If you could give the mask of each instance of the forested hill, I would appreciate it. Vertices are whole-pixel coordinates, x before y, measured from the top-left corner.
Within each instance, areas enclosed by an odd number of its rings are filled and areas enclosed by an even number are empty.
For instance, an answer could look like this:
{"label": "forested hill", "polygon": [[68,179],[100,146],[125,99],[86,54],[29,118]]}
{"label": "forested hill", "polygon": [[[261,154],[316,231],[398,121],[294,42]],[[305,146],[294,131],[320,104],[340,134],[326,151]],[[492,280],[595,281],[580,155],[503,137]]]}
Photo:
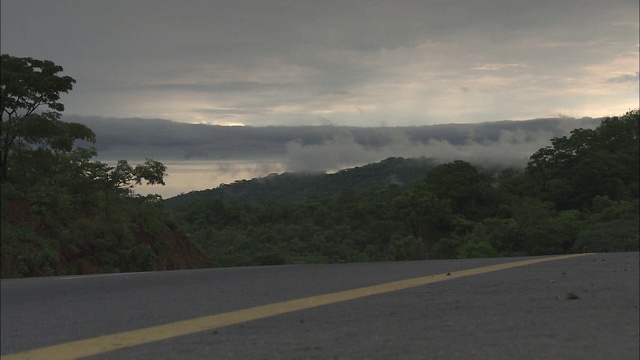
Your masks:
{"label": "forested hill", "polygon": [[[457,159],[468,161],[480,167],[524,167],[529,156],[541,146],[548,144],[550,138],[566,136],[574,128],[594,128],[601,120],[592,118],[562,119],[555,118],[520,121],[504,121],[476,124],[452,124],[410,127],[382,128],[318,127],[231,128],[216,126],[198,126],[166,122],[151,123],[138,119],[105,121],[101,119],[77,119],[98,129],[103,139],[97,146],[109,154],[126,142],[126,152],[136,151],[130,144],[149,150],[151,146],[161,146],[164,151],[189,159],[191,155],[170,149],[176,143],[189,142],[198,152],[213,157],[241,161],[247,155],[265,157],[286,163],[291,169],[342,169],[358,164],[370,164],[326,175],[322,170],[298,171],[271,175],[264,178],[238,181],[207,190],[197,190],[165,200],[167,210],[179,205],[187,205],[198,199],[231,201],[252,205],[274,202],[285,203],[298,203],[312,196],[321,196],[340,193],[344,189],[362,190],[395,184],[404,189],[410,188],[415,181],[423,178],[427,171],[438,164]],[[302,152],[288,153],[287,148],[290,143],[300,144]],[[154,126],[153,137],[144,129]],[[218,148],[228,149],[230,153],[220,153]],[[176,142],[176,133],[185,138]],[[352,158],[350,161],[340,162],[342,157]],[[133,138],[122,139],[122,132]],[[126,125],[126,131],[114,132]],[[429,158],[417,158],[423,154],[428,154]],[[376,156],[368,156],[367,152],[374,152]]]}
{"label": "forested hill", "polygon": [[378,163],[347,169],[331,174],[320,172],[300,172],[277,174],[272,174],[266,177],[249,180],[242,180],[229,184],[225,184],[213,189],[189,192],[165,200],[165,207],[169,209],[190,204],[197,200],[220,200],[224,202],[234,202],[251,205],[257,205],[271,203],[300,203],[313,196],[330,196],[349,189],[358,190],[365,190],[395,185],[405,190],[411,189],[416,182],[424,178],[430,169],[434,168],[437,164],[433,159],[424,157],[408,159],[393,157]]}
{"label": "forested hill", "polygon": [[533,152],[525,169],[483,169],[461,159],[439,165],[428,159],[391,158],[379,163],[343,171],[332,175],[320,174],[312,175],[286,174],[240,182],[209,191],[189,194],[193,202],[186,206],[176,206],[167,212],[201,248],[214,266],[265,265],[295,263],[381,261],[508,256],[528,256],[584,252],[617,251],[637,251],[640,245],[639,163],[640,111],[634,110],[622,116],[605,118],[595,129],[574,129],[569,136],[551,138],[551,145]]}

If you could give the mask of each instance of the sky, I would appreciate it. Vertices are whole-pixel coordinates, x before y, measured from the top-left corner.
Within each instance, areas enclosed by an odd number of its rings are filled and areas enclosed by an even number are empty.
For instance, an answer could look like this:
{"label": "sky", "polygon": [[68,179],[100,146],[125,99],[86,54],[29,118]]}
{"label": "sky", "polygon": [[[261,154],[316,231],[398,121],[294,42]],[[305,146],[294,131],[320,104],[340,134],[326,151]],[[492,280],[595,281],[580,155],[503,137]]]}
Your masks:
{"label": "sky", "polygon": [[618,115],[638,106],[639,29],[638,0],[526,0],[310,1],[108,0],[2,0],[1,5],[1,53],[52,60],[78,81],[73,91],[63,98],[67,114],[124,118],[137,117],[167,119],[180,122],[231,125],[322,125],[377,126],[414,125],[531,119],[561,114],[576,117]]}
{"label": "sky", "polygon": [[[0,5],[0,46],[2,54],[51,60],[77,81],[72,91],[61,98],[65,105],[64,118],[88,124],[98,135],[98,154],[104,160],[153,158],[170,165],[166,188],[155,191],[167,196],[276,172],[310,169],[332,171],[382,160],[387,156],[428,156],[473,158],[474,153],[500,160],[509,153],[508,163],[519,162],[561,130],[568,134],[572,118],[615,116],[639,107],[639,2],[635,0],[421,0],[415,1],[365,0],[337,1],[79,0],[1,0]],[[565,125],[554,122],[516,128],[510,125],[491,140],[474,138],[475,124],[544,118],[560,119]],[[433,127],[444,124],[466,124],[464,143],[455,143],[461,129]],[[423,139],[415,134],[426,131],[432,135],[442,130],[446,135]]]}

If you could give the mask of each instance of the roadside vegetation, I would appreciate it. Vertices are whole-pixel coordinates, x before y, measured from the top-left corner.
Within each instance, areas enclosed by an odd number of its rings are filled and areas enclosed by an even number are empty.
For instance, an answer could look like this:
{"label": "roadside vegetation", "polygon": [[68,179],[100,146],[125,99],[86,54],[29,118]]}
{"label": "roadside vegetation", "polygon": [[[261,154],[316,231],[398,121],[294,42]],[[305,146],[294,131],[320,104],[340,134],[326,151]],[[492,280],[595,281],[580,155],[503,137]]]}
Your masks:
{"label": "roadside vegetation", "polygon": [[178,231],[175,225],[163,211],[162,199],[157,196],[137,196],[130,190],[136,183],[163,184],[166,168],[162,163],[148,159],[134,166],[123,159],[113,166],[90,159],[96,155],[95,148],[74,147],[75,140],[95,141],[95,134],[84,125],[60,121],[64,105],[59,102],[61,94],[69,92],[76,80],[60,74],[64,69],[50,61],[1,55],[1,131],[0,135],[1,215],[1,276],[6,277],[88,274],[93,273],[156,270],[207,266],[208,262],[199,252],[197,246]]}
{"label": "roadside vegetation", "polygon": [[334,174],[284,174],[227,185],[219,189],[189,193],[165,201],[156,195],[138,196],[131,189],[136,183],[164,184],[166,166],[150,158],[134,166],[123,160],[111,165],[92,160],[97,150],[73,146],[77,140],[95,142],[95,134],[87,126],[61,121],[60,94],[71,90],[75,79],[59,75],[64,69],[52,62],[2,55],[2,111],[0,141],[1,197],[1,277],[67,275],[227,266],[380,261],[538,255],[609,251],[637,251],[639,247],[639,135],[640,109],[618,116],[604,118],[596,129],[575,129],[570,136],[551,139],[551,145],[533,153],[525,169],[483,169],[461,160],[438,165],[430,159],[389,158],[383,162]]}

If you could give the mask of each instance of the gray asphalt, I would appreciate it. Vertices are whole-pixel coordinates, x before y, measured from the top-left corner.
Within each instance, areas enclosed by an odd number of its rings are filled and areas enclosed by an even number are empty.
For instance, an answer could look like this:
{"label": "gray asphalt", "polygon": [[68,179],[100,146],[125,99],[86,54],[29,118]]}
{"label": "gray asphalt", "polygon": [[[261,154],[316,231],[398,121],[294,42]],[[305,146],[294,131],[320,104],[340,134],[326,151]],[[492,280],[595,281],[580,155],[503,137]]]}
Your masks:
{"label": "gray asphalt", "polygon": [[[597,254],[549,262],[456,279],[281,315],[92,356],[91,359],[511,359],[639,359],[639,261],[637,252]],[[75,277],[32,278],[1,281],[1,355],[77,340],[110,334],[287,300],[345,290],[397,280],[515,261],[521,258],[322,265],[300,265],[214,269]]]}

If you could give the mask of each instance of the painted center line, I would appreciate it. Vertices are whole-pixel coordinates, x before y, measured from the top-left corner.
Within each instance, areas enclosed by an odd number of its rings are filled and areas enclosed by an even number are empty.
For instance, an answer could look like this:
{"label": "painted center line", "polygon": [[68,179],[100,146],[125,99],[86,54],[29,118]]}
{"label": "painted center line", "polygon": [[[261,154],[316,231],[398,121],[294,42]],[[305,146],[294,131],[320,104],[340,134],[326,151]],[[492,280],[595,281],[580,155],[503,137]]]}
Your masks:
{"label": "painted center line", "polygon": [[591,254],[574,254],[568,255],[538,258],[500,264],[487,266],[448,273],[431,275],[331,293],[270,304],[229,312],[207,316],[129,331],[50,346],[2,356],[5,360],[28,359],[74,359],[108,352],[171,338],[219,328],[278,315],[356,299],[374,295],[392,292],[463,277],[482,274],[534,264],[583,256]]}

